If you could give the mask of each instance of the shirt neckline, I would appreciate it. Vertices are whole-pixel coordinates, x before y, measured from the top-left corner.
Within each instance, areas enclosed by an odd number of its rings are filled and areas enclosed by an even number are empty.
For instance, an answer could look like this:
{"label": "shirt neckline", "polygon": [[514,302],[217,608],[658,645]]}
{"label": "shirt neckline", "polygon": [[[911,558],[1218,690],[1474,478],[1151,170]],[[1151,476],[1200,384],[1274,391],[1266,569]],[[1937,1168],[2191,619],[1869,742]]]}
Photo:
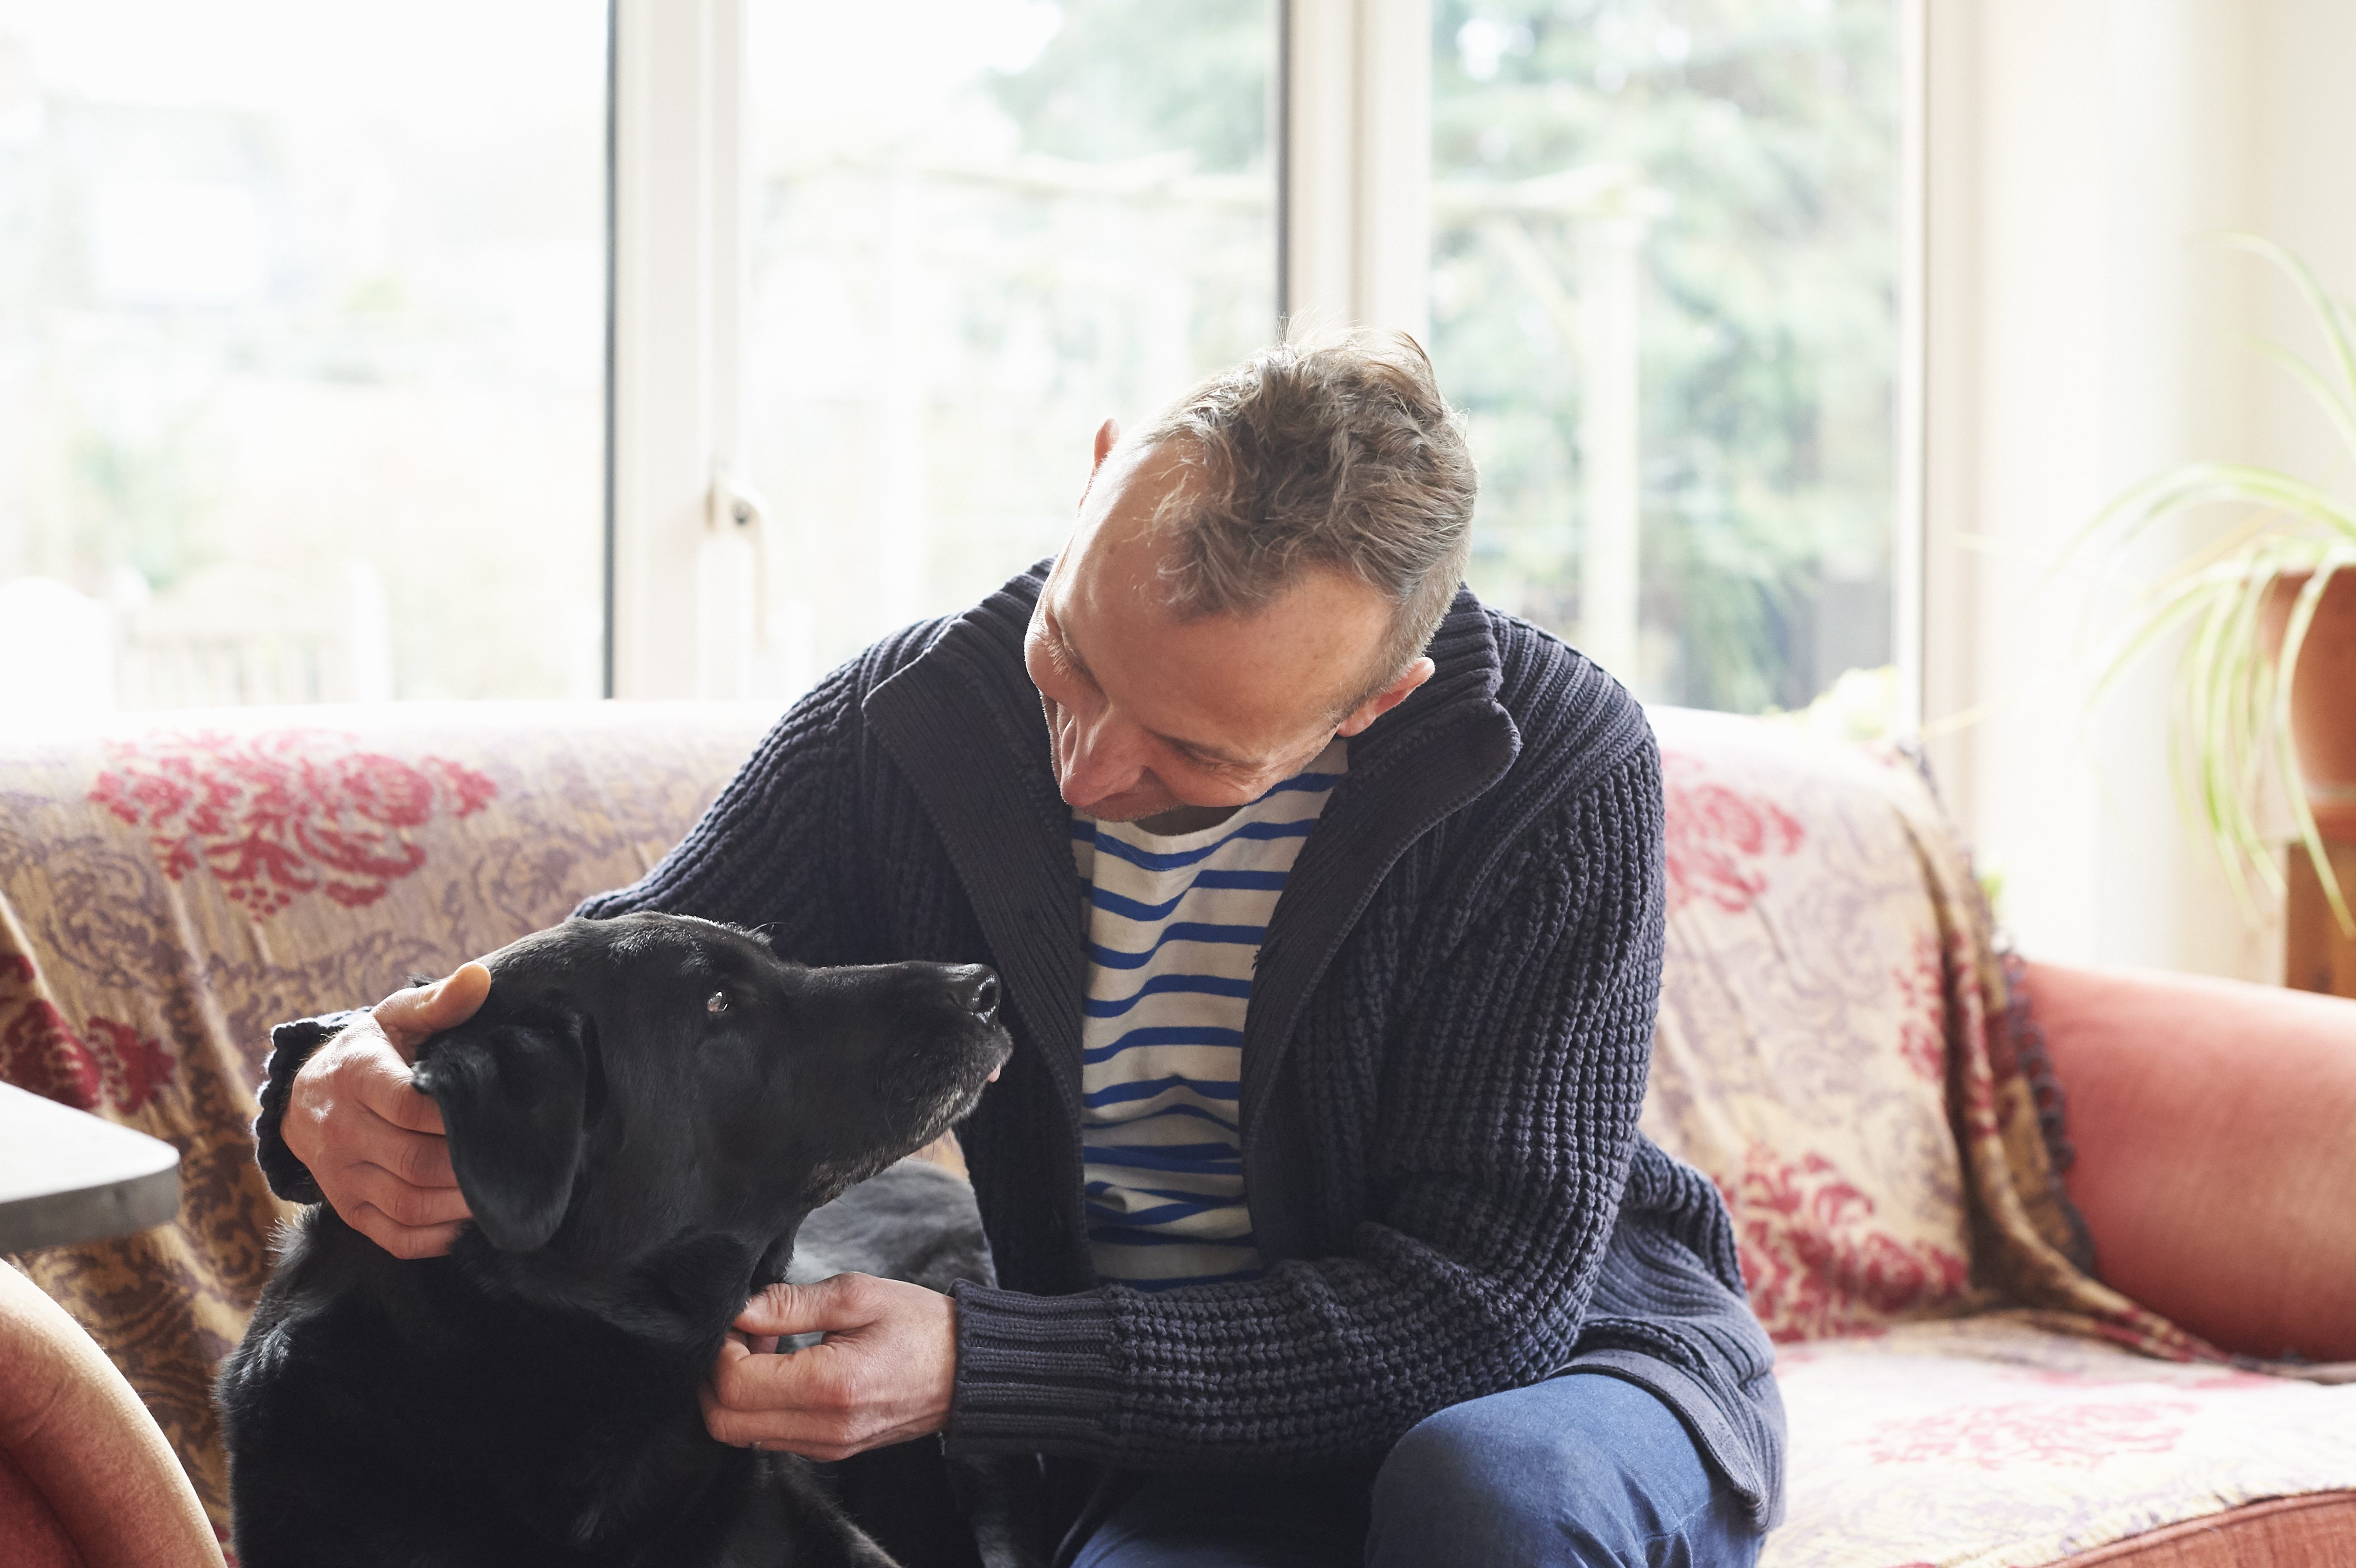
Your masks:
{"label": "shirt neckline", "polygon": [[1286,790],[1286,786],[1306,774],[1321,773],[1346,773],[1348,765],[1348,740],[1338,734],[1298,773],[1269,787],[1262,795],[1240,806],[1219,822],[1187,834],[1170,836],[1151,834],[1134,822],[1107,823],[1078,808],[1072,809],[1075,818],[1087,822],[1093,830],[1119,829],[1114,836],[1139,848],[1160,853],[1173,853],[1205,847],[1234,833],[1240,826],[1258,819],[1258,815]]}

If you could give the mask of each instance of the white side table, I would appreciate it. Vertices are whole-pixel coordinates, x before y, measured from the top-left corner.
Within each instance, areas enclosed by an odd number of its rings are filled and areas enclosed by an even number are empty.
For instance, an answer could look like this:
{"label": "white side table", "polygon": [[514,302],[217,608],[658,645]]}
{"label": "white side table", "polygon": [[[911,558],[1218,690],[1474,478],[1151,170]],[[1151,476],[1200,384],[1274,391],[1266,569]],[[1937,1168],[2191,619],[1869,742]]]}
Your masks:
{"label": "white side table", "polygon": [[178,1206],[177,1152],[171,1145],[13,1086],[0,1083],[0,1255],[130,1234],[172,1220]]}

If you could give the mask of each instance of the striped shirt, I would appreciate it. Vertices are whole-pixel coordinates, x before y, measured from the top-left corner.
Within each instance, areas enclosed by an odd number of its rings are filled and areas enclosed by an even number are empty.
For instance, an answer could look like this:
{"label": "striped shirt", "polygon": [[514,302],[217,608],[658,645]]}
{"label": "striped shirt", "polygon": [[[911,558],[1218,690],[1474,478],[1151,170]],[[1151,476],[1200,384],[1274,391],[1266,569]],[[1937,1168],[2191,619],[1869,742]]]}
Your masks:
{"label": "striped shirt", "polygon": [[1257,955],[1288,873],[1332,791],[1346,771],[1347,742],[1338,737],[1303,771],[1213,827],[1170,838],[1073,813],[1074,852],[1087,904],[1088,980],[1083,1023],[1083,1136],[1087,1214],[1098,1277],[1147,1289],[1255,1278],[1261,1269],[1244,1189],[1238,1114],[1243,1031]]}

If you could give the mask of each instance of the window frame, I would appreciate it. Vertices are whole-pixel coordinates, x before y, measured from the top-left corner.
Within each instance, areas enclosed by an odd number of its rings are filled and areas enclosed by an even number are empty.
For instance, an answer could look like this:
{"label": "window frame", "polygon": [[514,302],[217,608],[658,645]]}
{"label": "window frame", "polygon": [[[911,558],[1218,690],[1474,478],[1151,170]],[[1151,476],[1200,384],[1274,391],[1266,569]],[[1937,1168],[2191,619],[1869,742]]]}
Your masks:
{"label": "window frame", "polygon": [[[763,523],[757,499],[731,482],[744,444],[741,325],[749,286],[745,0],[609,0],[609,48],[605,693],[613,699],[749,699]],[[1376,321],[1427,335],[1430,203],[1431,0],[1276,0],[1276,80],[1270,96],[1278,216],[1274,266],[1278,320]],[[1926,603],[1924,573],[1926,345],[1933,327],[1926,310],[1930,79],[1927,0],[1897,0],[1901,47],[1899,353],[1895,505],[1891,520],[1892,656],[1899,671],[1901,727],[1918,724],[1923,709]]]}
{"label": "window frame", "polygon": [[608,546],[608,696],[627,699],[725,698],[744,696],[753,624],[746,564],[758,517],[736,521],[728,475],[743,446],[741,313],[749,266],[744,229],[744,0],[612,0],[612,74]]}

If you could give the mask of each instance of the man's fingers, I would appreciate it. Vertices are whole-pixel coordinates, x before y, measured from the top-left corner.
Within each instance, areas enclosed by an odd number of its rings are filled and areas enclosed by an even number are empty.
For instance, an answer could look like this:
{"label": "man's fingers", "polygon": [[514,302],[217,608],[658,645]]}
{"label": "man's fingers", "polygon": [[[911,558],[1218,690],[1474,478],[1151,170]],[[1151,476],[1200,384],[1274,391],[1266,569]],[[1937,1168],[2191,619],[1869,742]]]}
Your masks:
{"label": "man's fingers", "polygon": [[420,1226],[402,1224],[370,1203],[356,1206],[348,1222],[390,1254],[408,1261],[446,1254],[464,1229],[463,1222]]}
{"label": "man's fingers", "polygon": [[439,982],[396,992],[372,1009],[376,1021],[406,1058],[430,1035],[463,1023],[478,1010],[490,989],[491,976],[482,963],[470,961]]}
{"label": "man's fingers", "polygon": [[870,1275],[843,1273],[805,1286],[781,1283],[769,1286],[750,1299],[734,1326],[750,1335],[778,1337],[812,1332],[841,1332],[873,1321],[877,1308],[867,1287],[873,1283]]}
{"label": "man's fingers", "polygon": [[[753,1444],[826,1460],[942,1429],[953,1399],[955,1367],[955,1306],[951,1298],[913,1285],[845,1273],[808,1286],[775,1285],[751,1301],[723,1345],[701,1392],[707,1430],[722,1443]],[[771,1335],[815,1330],[827,1334],[823,1341],[788,1356],[755,1353]]]}
{"label": "man's fingers", "polygon": [[374,1017],[363,1015],[325,1043],[294,1077],[281,1127],[288,1149],[308,1168],[327,1200],[345,1221],[393,1255],[411,1260],[446,1253],[470,1214],[452,1168],[439,1109],[431,1098],[416,1092],[408,1059]]}
{"label": "man's fingers", "polygon": [[783,1405],[835,1404],[848,1398],[840,1354],[828,1356],[823,1343],[789,1354],[759,1354],[744,1342],[731,1337],[723,1345],[712,1374],[725,1404],[741,1409]]}
{"label": "man's fingers", "polygon": [[718,1441],[741,1445],[761,1441],[775,1448],[819,1457],[836,1457],[862,1446],[856,1414],[859,1400],[840,1357],[830,1357],[823,1344],[789,1355],[756,1354],[733,1339],[723,1344],[720,1356],[699,1392],[708,1431]]}
{"label": "man's fingers", "polygon": [[390,1062],[371,1063],[371,1070],[356,1083],[357,1096],[365,1106],[385,1124],[412,1135],[431,1135],[438,1141],[446,1131],[438,1104],[430,1096],[417,1091],[408,1069]]}
{"label": "man's fingers", "polygon": [[375,1162],[402,1181],[423,1189],[455,1189],[457,1184],[445,1137],[439,1133],[440,1123],[437,1110],[434,1133],[388,1128]]}
{"label": "man's fingers", "polygon": [[359,1165],[345,1169],[340,1186],[346,1204],[354,1208],[365,1206],[385,1216],[391,1223],[406,1228],[450,1226],[472,1217],[462,1191],[455,1185],[428,1188],[413,1185],[376,1165]]}

